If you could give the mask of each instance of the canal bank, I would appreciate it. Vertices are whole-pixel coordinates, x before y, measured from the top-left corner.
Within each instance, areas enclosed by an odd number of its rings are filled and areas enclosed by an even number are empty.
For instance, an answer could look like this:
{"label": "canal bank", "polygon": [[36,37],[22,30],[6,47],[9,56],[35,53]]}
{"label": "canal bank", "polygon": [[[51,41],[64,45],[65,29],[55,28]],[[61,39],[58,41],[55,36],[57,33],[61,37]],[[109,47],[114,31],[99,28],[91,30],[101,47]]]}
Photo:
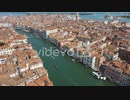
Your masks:
{"label": "canal bank", "polygon": [[[58,54],[60,55],[54,58],[50,56],[42,56],[41,52],[39,56],[43,61],[44,66],[48,71],[50,79],[51,80],[53,81],[54,86],[116,86],[116,85],[108,80],[104,81],[103,80],[99,80],[95,78],[92,76],[91,75],[92,70],[89,68],[87,68],[82,64],[75,62],[77,63],[75,63],[70,60],[72,59],[67,56],[68,55],[62,56],[62,54]],[[50,47],[54,47],[54,45],[41,38],[35,36],[30,33],[26,33],[19,30],[16,31],[22,34],[25,34],[28,38],[30,42],[32,45],[33,49],[34,49],[38,52],[44,47],[49,49]],[[58,70],[56,67],[54,66],[58,66]]]}

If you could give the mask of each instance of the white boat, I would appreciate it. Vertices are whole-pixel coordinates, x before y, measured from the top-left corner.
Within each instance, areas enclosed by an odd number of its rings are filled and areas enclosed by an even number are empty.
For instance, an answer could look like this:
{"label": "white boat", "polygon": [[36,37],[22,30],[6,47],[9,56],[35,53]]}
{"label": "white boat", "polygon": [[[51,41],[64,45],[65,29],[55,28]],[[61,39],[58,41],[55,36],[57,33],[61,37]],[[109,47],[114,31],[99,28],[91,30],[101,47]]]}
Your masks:
{"label": "white boat", "polygon": [[100,72],[94,72],[96,71],[92,72],[92,75],[97,78],[102,80],[106,80],[106,77],[101,74]]}
{"label": "white boat", "polygon": [[40,38],[38,35],[36,36]]}
{"label": "white boat", "polygon": [[23,29],[25,30],[22,31],[29,33],[31,31],[27,30]]}
{"label": "white boat", "polygon": [[100,78],[103,79],[103,77]]}
{"label": "white boat", "polygon": [[104,75],[103,80],[106,80],[106,77]]}
{"label": "white boat", "polygon": [[73,62],[75,62],[75,59],[72,59]]}
{"label": "white boat", "polygon": [[92,75],[97,78],[100,78],[101,76],[102,75],[97,72],[92,72]]}

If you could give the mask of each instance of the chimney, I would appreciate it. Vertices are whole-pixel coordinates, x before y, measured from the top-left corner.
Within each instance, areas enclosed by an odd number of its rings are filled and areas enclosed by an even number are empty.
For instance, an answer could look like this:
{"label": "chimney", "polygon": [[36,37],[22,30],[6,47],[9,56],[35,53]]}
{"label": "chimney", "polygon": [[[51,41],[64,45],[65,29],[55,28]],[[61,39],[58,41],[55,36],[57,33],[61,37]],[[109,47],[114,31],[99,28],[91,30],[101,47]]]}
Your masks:
{"label": "chimney", "polygon": [[29,63],[28,64],[27,62],[26,67],[29,67]]}

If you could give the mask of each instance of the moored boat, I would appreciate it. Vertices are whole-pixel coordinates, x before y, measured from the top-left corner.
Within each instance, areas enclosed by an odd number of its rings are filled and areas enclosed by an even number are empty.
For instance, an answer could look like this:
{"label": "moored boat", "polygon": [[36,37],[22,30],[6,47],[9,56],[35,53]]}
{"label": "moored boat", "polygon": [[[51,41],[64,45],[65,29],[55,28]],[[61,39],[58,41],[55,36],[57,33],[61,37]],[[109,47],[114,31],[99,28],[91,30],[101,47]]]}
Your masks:
{"label": "moored boat", "polygon": [[72,59],[72,62],[75,62],[75,59]]}
{"label": "moored boat", "polygon": [[27,30],[23,29],[25,30],[22,31],[29,33],[31,31]]}
{"label": "moored boat", "polygon": [[99,72],[94,71],[93,73],[92,71],[92,76],[96,77],[97,78],[102,80],[106,80],[106,77],[104,76]]}

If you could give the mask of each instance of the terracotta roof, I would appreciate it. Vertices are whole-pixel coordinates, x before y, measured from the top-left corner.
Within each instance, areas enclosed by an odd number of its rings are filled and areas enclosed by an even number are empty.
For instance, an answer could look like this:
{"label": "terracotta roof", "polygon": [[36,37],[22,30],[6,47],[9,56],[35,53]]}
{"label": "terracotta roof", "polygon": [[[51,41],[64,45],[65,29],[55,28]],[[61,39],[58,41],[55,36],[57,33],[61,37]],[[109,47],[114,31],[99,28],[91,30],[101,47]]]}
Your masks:
{"label": "terracotta roof", "polygon": [[128,69],[124,72],[129,75],[130,75],[130,69]]}
{"label": "terracotta roof", "polygon": [[33,82],[29,82],[31,83],[26,84],[26,86],[39,86],[35,83]]}
{"label": "terracotta roof", "polygon": [[104,57],[100,54],[95,55],[97,58],[99,58]]}
{"label": "terracotta roof", "polygon": [[44,81],[39,78],[35,80],[34,79],[34,83],[35,83],[39,86],[44,86]]}

